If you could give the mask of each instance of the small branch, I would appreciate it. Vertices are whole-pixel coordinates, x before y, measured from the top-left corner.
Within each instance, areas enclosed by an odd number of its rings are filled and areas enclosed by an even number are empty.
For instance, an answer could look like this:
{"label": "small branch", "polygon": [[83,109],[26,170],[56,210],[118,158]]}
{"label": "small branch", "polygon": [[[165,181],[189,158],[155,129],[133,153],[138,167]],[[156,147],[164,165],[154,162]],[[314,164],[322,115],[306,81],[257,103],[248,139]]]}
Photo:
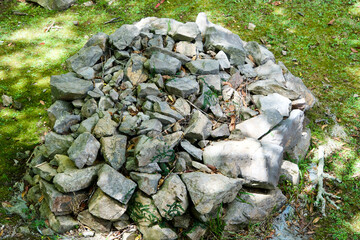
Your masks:
{"label": "small branch", "polygon": [[44,32],[46,33],[51,30],[51,29],[55,23],[55,21],[53,21],[51,25],[48,27],[46,27]]}
{"label": "small branch", "polygon": [[[104,23],[105,24],[113,23],[121,21],[122,21],[124,20],[120,19],[122,17],[118,17],[114,18]],[[119,19],[121,20],[118,20]]]}

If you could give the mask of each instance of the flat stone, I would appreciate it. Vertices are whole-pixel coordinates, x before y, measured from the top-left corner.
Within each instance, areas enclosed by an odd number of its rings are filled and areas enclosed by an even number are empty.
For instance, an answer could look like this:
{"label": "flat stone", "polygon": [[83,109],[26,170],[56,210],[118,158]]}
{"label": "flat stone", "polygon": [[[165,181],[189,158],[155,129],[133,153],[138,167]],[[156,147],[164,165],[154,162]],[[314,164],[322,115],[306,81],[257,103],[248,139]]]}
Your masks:
{"label": "flat stone", "polygon": [[181,41],[176,44],[176,52],[177,52],[186,56],[191,57],[195,56],[197,53],[196,48],[196,44],[191,43],[186,41]]}
{"label": "flat stone", "polygon": [[205,165],[200,163],[196,161],[192,161],[191,164],[191,166],[197,170],[201,171],[199,172],[212,173],[212,170]]}
{"label": "flat stone", "polygon": [[137,116],[132,116],[129,114],[128,114],[124,116],[120,124],[119,129],[120,132],[131,136],[135,135],[137,131],[138,121],[139,120]]}
{"label": "flat stone", "polygon": [[298,165],[289,161],[286,161],[284,160],[281,166],[281,170],[280,174],[282,179],[286,181],[288,181],[294,186],[299,184],[300,178],[300,171]]}
{"label": "flat stone", "polygon": [[107,195],[99,188],[95,191],[89,202],[89,212],[94,216],[103,219],[111,221],[117,221],[121,219],[122,215],[126,212],[127,208],[127,206],[113,199]]}
{"label": "flat stone", "polygon": [[211,137],[214,138],[225,138],[229,136],[230,136],[230,132],[229,127],[227,124],[223,124],[221,125],[217,128],[211,131]]}
{"label": "flat stone", "polygon": [[291,108],[292,105],[290,100],[287,98],[279,94],[275,93],[271,94],[267,95],[269,96],[260,96],[258,101],[258,105],[259,105],[261,111],[265,111],[271,109],[276,109],[282,116],[287,117],[289,116]]}
{"label": "flat stone", "polygon": [[98,109],[101,111],[107,111],[109,109],[114,107],[114,102],[108,97],[103,96],[102,98],[101,96],[98,104]]}
{"label": "flat stone", "polygon": [[175,174],[170,175],[164,182],[159,191],[154,195],[152,197],[156,206],[162,217],[167,218],[165,219],[170,220],[177,216],[183,215],[186,211],[189,205],[187,193],[185,185],[181,180],[179,176]]}
{"label": "flat stone", "polygon": [[165,145],[170,146],[168,147],[173,148],[179,144],[183,137],[183,134],[185,134],[181,131],[177,131],[171,134],[168,134],[163,137],[163,139],[165,143]]}
{"label": "flat stone", "polygon": [[132,180],[128,179],[111,167],[105,164],[99,171],[97,184],[103,192],[120,202],[126,204],[130,199],[137,185]]}
{"label": "flat stone", "polygon": [[221,93],[222,88],[221,83],[221,79],[220,75],[201,75],[197,77],[198,80],[205,84],[205,86],[212,90],[212,91],[217,93]]}
{"label": "flat stone", "polygon": [[103,137],[100,139],[101,147],[101,152],[104,158],[106,163],[107,163],[116,170],[119,170],[125,162],[126,161],[125,152],[126,154],[127,137],[123,135],[113,135],[115,136],[107,137]]}
{"label": "flat stone", "polygon": [[168,116],[177,120],[180,120],[184,118],[181,114],[174,110],[170,108],[170,107],[167,102],[166,102],[160,101],[162,102],[155,102],[153,105],[153,107],[154,111],[164,115]]}
{"label": "flat stone", "polygon": [[160,92],[157,86],[153,83],[140,83],[137,88],[137,95],[139,98],[143,98],[149,95],[159,96]]}
{"label": "flat stone", "polygon": [[84,118],[88,118],[92,116],[96,111],[98,109],[97,107],[97,103],[95,99],[91,98],[92,99],[87,100],[84,105],[83,105],[81,109],[81,113]]}
{"label": "flat stone", "polygon": [[198,60],[192,61],[186,64],[186,66],[190,71],[193,74],[205,75],[208,74],[218,74],[219,72],[219,68],[220,66],[218,61],[217,60],[207,59],[200,59]]}
{"label": "flat stone", "polygon": [[137,184],[140,190],[147,194],[148,195],[152,195],[156,193],[158,184],[161,177],[161,174],[153,174],[143,173],[131,172],[130,175],[131,179],[133,179]]}
{"label": "flat stone", "polygon": [[253,68],[252,64],[245,64],[240,66],[238,66],[238,68],[241,74],[245,76],[247,78],[254,78],[258,75],[257,74]]}
{"label": "flat stone", "polygon": [[130,207],[129,208],[130,218],[135,222],[136,222],[138,226],[150,226],[155,224],[161,221],[163,219],[162,218],[157,209],[154,203],[153,199],[150,198],[140,191],[137,191],[134,195],[133,200]]}
{"label": "flat stone", "polygon": [[70,113],[73,109],[73,108],[69,102],[60,100],[57,100],[49,107],[47,111],[49,120],[50,122],[50,126],[53,127],[57,119],[58,119],[62,116]]}
{"label": "flat stone", "polygon": [[59,173],[65,172],[67,170],[74,169],[78,169],[75,164],[69,157],[65,155],[58,154],[54,156],[54,161],[56,161],[58,168],[55,170]]}
{"label": "flat stone", "polygon": [[187,128],[185,130],[185,138],[190,139],[203,140],[207,139],[210,135],[212,124],[210,120],[203,114],[199,111],[198,112],[197,110],[193,112],[192,117],[189,123]]}
{"label": "flat stone", "polygon": [[203,151],[200,149],[192,145],[189,141],[185,140],[182,140],[180,144],[182,148],[197,160],[200,161],[202,161],[202,157]]}
{"label": "flat stone", "polygon": [[184,98],[178,98],[175,102],[173,106],[175,109],[177,111],[183,116],[185,117],[190,115],[191,111],[191,107],[190,106]]}
{"label": "flat stone", "polygon": [[157,34],[152,37],[154,38],[150,38],[150,41],[149,39],[147,46],[149,47],[154,46],[158,47],[162,47],[164,46],[163,44],[163,40],[161,35],[157,35]]}
{"label": "flat stone", "polygon": [[38,175],[43,179],[47,181],[51,181],[53,178],[57,173],[57,171],[53,168],[52,168],[48,162],[44,162],[32,168],[33,172]]}
{"label": "flat stone", "polygon": [[160,52],[166,55],[170,56],[179,60],[182,64],[186,64],[186,63],[191,61],[191,58],[190,58],[186,56],[172,51],[172,47],[171,50],[164,48],[162,48],[153,46],[146,49],[144,54],[146,55],[144,56],[148,56],[150,57],[153,53],[158,52]]}
{"label": "flat stone", "polygon": [[60,134],[68,134],[70,131],[71,126],[72,126],[80,122],[80,115],[75,115],[65,114],[63,115],[57,119],[56,120],[53,127],[54,131]]}
{"label": "flat stone", "polygon": [[295,160],[298,162],[304,159],[305,158],[310,146],[311,140],[311,132],[309,128],[305,128],[302,132],[299,140],[295,146],[287,151],[288,155],[289,155],[290,159]]}
{"label": "flat stone", "polygon": [[239,191],[242,187],[243,179],[237,179],[229,178],[220,174],[208,174],[199,172],[183,173],[181,177],[185,184],[189,192],[190,197],[194,205],[196,210],[201,214],[207,214],[215,210],[219,207],[221,203],[229,203],[233,201],[236,197]]}
{"label": "flat stone", "polygon": [[112,44],[119,50],[123,50],[130,45],[135,38],[140,34],[140,29],[133,25],[124,24],[119,28],[112,34],[109,36],[109,40],[111,44]]}
{"label": "flat stone", "polygon": [[106,137],[114,135],[117,127],[119,125],[114,121],[112,120],[110,115],[106,115],[98,121],[93,130],[93,134],[94,134],[96,138]]}
{"label": "flat stone", "polygon": [[236,129],[239,129],[243,135],[249,137],[253,138],[258,139],[266,134],[278,124],[283,120],[283,116],[277,111],[279,110],[272,109],[268,109],[270,110],[265,111],[261,114],[244,121],[236,125]]}
{"label": "flat stone", "polygon": [[67,100],[72,101],[70,100],[80,99],[85,97],[88,91],[92,90],[94,87],[92,82],[91,81],[83,80],[79,78],[76,77],[75,73],[66,73],[68,74],[57,75],[51,76],[50,82],[51,92],[53,97],[57,100]]}
{"label": "flat stone", "polygon": [[149,71],[155,73],[166,75],[174,75],[180,70],[181,64],[180,60],[177,59],[169,55],[164,54],[160,52],[157,52],[153,53],[149,61]]}
{"label": "flat stone", "polygon": [[109,221],[102,219],[96,217],[90,214],[89,210],[85,210],[85,211],[80,212],[77,217],[77,220],[81,223],[87,226],[93,230],[97,232],[110,232],[112,223]]}
{"label": "flat stone", "polygon": [[70,6],[76,2],[75,0],[64,0],[56,1],[38,0],[32,0],[32,2],[36,2],[37,3],[41,6],[49,10],[64,10],[70,7]]}
{"label": "flat stone", "polygon": [[95,126],[99,120],[99,118],[98,114],[95,113],[94,115],[88,118],[81,122],[78,129],[77,128],[77,133],[81,134],[82,133],[87,132],[91,133],[93,130]]}
{"label": "flat stone", "polygon": [[70,148],[67,150],[68,154],[71,160],[75,162],[75,164],[78,168],[82,168],[86,165],[91,166],[96,159],[100,145],[100,144],[94,136],[87,132],[86,132],[79,135],[72,144]]}
{"label": "flat stone", "polygon": [[46,155],[45,153],[46,157],[51,158],[55,156],[57,154],[65,154],[71,145],[74,140],[70,135],[60,135],[53,132],[49,132],[51,133],[46,134],[45,139]]}
{"label": "flat stone", "polygon": [[102,32],[99,32],[95,34],[86,42],[87,43],[83,46],[86,47],[95,46],[99,46],[104,52],[107,48],[109,37],[108,35]]}
{"label": "flat stone", "polygon": [[273,62],[274,61],[267,61],[266,63],[254,69],[260,79],[270,80],[274,80],[280,83],[285,83],[285,79],[283,75],[281,67]]}
{"label": "flat stone", "polygon": [[219,51],[216,55],[215,57],[216,61],[217,59],[220,65],[220,69],[222,70],[229,69],[231,67],[230,62],[225,52],[221,51]]}
{"label": "flat stone", "polygon": [[171,228],[167,227],[162,227],[159,225],[155,225],[150,227],[142,226],[139,227],[139,230],[142,234],[144,239],[154,239],[169,240],[173,240],[178,239],[178,236],[177,235]]}
{"label": "flat stone", "polygon": [[145,68],[144,69],[144,64],[147,59],[144,57],[140,55],[134,54],[132,54],[125,68],[125,74],[126,78],[130,80],[130,82],[134,85],[144,82],[148,79],[148,74]]}
{"label": "flat stone", "polygon": [[165,84],[166,90],[171,94],[173,94],[180,97],[186,98],[191,95],[191,94],[196,93],[199,91],[199,85],[197,81],[186,77],[182,78],[175,78],[171,80],[168,80]]}
{"label": "flat stone", "polygon": [[261,143],[257,140],[249,138],[244,139],[246,140],[238,141],[224,141],[214,142],[205,148],[203,154],[203,158],[204,164],[209,164],[216,167],[220,172],[226,176],[234,178],[241,177],[248,181],[247,185],[252,187],[270,189],[274,189],[278,183],[282,161],[283,148],[274,144],[265,144]]}
{"label": "flat stone", "polygon": [[135,146],[134,155],[136,158],[138,162],[138,166],[140,167],[145,166],[151,163],[163,162],[167,162],[171,159],[169,157],[173,151],[169,146],[166,146],[165,142],[160,140],[156,138],[150,138],[146,136],[143,135],[139,137],[138,141]]}
{"label": "flat stone", "polygon": [[87,80],[91,80],[95,78],[95,72],[93,68],[91,67],[83,67],[79,69],[76,72],[79,76],[80,77]]}
{"label": "flat stone", "polygon": [[176,121],[177,120],[173,118],[156,112],[148,112],[145,114],[149,115],[151,119],[156,119],[160,121],[164,126],[175,123]]}
{"label": "flat stone", "polygon": [[66,60],[66,64],[68,69],[71,71],[76,71],[84,67],[92,67],[100,59],[103,54],[103,50],[98,46],[88,46],[90,47],[85,47],[83,48],[77,53]]}
{"label": "flat stone", "polygon": [[180,25],[175,32],[175,33],[173,36],[174,40],[183,41],[191,41],[195,39],[200,33],[200,31],[198,28],[197,24],[193,22],[187,22],[187,23]]}
{"label": "flat stone", "polygon": [[162,124],[159,120],[155,119],[151,119],[142,122],[138,129],[139,129],[137,133],[139,135],[146,134],[151,131],[155,131],[160,132],[162,131]]}
{"label": "flat stone", "polygon": [[185,235],[189,240],[193,240],[202,239],[207,232],[207,226],[204,224],[199,224],[194,226],[189,230],[191,231],[187,231]]}
{"label": "flat stone", "polygon": [[61,192],[67,193],[70,192],[75,192],[86,188],[90,186],[95,180],[97,176],[97,173],[99,169],[99,165],[82,169],[68,169],[63,172],[64,173],[59,173],[54,177],[53,182],[56,188]]}
{"label": "flat stone", "polygon": [[261,95],[269,95],[267,94],[277,93],[281,95],[290,99],[291,100],[298,99],[299,95],[299,94],[292,90],[285,87],[284,85],[273,79],[269,79],[267,80],[263,80],[257,81],[248,85],[248,89],[252,94]]}

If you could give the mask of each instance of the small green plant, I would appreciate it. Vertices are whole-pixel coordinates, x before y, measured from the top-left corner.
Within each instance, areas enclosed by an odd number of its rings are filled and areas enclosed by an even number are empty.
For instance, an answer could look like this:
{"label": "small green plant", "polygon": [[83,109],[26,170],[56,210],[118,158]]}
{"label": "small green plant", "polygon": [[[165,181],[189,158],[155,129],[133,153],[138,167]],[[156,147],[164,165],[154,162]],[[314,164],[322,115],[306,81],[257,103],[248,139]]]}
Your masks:
{"label": "small green plant", "polygon": [[157,153],[151,160],[151,162],[171,162],[175,160],[175,151],[165,144],[162,148],[158,149],[157,148]]}
{"label": "small green plant", "polygon": [[173,204],[167,204],[168,209],[163,209],[163,210],[165,213],[165,218],[170,219],[171,219],[176,216],[179,216],[185,212],[183,211],[185,211],[181,205],[180,201],[176,200]]}
{"label": "small green plant", "polygon": [[223,219],[222,214],[223,205],[221,204],[217,211],[216,216],[215,218],[211,218],[208,222],[208,227],[210,232],[214,238],[219,240],[222,239],[223,239],[223,234],[225,226],[226,225]]}
{"label": "small green plant", "polygon": [[130,216],[135,222],[139,222],[139,221],[144,219],[152,224],[155,224],[161,220],[150,211],[150,205],[144,205],[139,202],[133,201],[135,202],[131,205],[130,212]]}

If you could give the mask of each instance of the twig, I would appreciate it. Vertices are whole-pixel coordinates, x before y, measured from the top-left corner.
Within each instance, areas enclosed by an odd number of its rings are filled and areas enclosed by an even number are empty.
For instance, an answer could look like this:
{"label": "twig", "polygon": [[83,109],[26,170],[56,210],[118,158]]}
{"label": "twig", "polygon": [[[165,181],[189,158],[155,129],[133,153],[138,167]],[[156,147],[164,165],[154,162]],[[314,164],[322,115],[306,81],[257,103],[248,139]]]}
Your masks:
{"label": "twig", "polygon": [[[114,18],[104,23],[105,24],[113,23],[121,21],[122,21],[124,20],[120,19],[122,17],[118,17]],[[121,20],[118,20],[119,19]],[[119,21],[116,21],[117,20]]]}
{"label": "twig", "polygon": [[46,28],[44,32],[47,33],[49,30],[50,32],[50,30],[53,26],[55,23],[55,22],[54,20],[50,26]]}

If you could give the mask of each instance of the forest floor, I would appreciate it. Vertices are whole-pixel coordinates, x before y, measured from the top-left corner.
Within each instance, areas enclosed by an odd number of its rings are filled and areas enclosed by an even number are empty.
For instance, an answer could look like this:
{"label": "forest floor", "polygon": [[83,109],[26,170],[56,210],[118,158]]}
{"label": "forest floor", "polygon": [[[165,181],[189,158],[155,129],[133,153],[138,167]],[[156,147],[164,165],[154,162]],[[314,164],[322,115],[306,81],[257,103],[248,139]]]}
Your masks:
{"label": "forest floor", "polygon": [[[19,217],[7,213],[3,207],[7,205],[14,190],[13,184],[21,179],[24,174],[28,153],[43,142],[45,134],[48,130],[46,109],[52,104],[49,82],[50,76],[65,73],[64,61],[78,51],[92,35],[98,32],[112,33],[123,24],[132,23],[148,16],[173,18],[182,22],[195,21],[198,12],[205,12],[213,23],[219,24],[239,35],[245,41],[256,41],[268,47],[276,57],[277,61],[282,61],[295,76],[299,76],[318,99],[318,103],[307,114],[312,135],[310,152],[304,160],[299,163],[303,178],[298,188],[284,185],[282,187],[292,203],[301,202],[308,214],[297,212],[300,222],[306,226],[307,232],[314,239],[360,239],[360,233],[360,84],[360,0],[285,0],[281,1],[261,0],[194,0],[190,1],[168,0],[156,7],[158,0],[97,0],[94,5],[87,7],[83,4],[86,0],[79,0],[77,4],[64,11],[49,11],[35,4],[22,1],[0,1],[0,95],[6,94],[22,104],[21,110],[0,107],[0,221],[0,239],[6,229],[1,227],[15,225],[20,221]],[[341,183],[325,180],[325,190],[340,197],[336,202],[340,209],[333,208],[330,204],[326,205],[326,218],[321,214],[314,204],[316,197],[316,189],[309,189],[306,176],[312,163],[318,163],[314,154],[319,146],[331,142],[339,147],[332,148],[326,156],[324,171],[341,179]],[[272,234],[272,227],[268,219],[262,223],[249,225],[241,235],[243,239],[260,239]],[[249,22],[257,26],[254,31],[247,29]],[[119,18],[117,22],[103,24],[114,18]],[[28,216],[35,227],[37,223],[35,218]]]}

